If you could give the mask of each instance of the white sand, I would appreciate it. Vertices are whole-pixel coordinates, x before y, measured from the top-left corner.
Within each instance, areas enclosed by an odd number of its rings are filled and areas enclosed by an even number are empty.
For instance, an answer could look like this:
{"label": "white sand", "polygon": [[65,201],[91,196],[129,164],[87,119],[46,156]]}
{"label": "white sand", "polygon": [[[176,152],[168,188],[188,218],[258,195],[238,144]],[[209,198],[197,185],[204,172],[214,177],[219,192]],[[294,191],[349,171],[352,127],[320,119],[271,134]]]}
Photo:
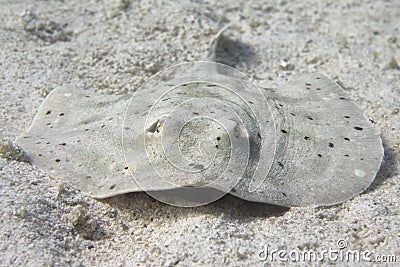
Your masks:
{"label": "white sand", "polygon": [[[221,14],[236,23],[238,29],[227,31],[218,60],[240,69],[260,85],[277,86],[298,73],[322,72],[342,83],[352,98],[381,129],[386,154],[384,162],[375,182],[366,192],[340,205],[324,208],[287,208],[248,202],[229,196],[207,206],[189,209],[172,207],[158,202],[143,193],[127,194],[100,202],[84,196],[75,188],[60,183],[30,164],[0,158],[1,225],[0,230],[0,265],[36,266],[61,265],[86,266],[163,265],[167,266],[216,265],[248,266],[269,264],[258,259],[259,251],[269,244],[269,249],[322,252],[329,249],[338,249],[337,241],[342,239],[348,242],[344,252],[351,250],[372,252],[372,258],[378,255],[395,255],[400,263],[399,166],[400,134],[400,65],[400,1],[372,1],[361,4],[356,1],[324,1],[320,3],[316,1],[275,1],[262,4],[257,1],[220,1],[216,4],[198,1],[192,3],[166,4],[161,1],[90,1],[24,1],[2,0],[0,11],[0,136],[2,140],[12,140],[29,126],[46,94],[58,86],[68,84],[76,87],[101,93],[124,93],[135,90],[145,80],[157,71],[180,62],[197,60],[204,54]],[[321,265],[348,265],[346,261],[329,261],[327,255]],[[303,261],[301,265],[310,265],[315,262]]]}

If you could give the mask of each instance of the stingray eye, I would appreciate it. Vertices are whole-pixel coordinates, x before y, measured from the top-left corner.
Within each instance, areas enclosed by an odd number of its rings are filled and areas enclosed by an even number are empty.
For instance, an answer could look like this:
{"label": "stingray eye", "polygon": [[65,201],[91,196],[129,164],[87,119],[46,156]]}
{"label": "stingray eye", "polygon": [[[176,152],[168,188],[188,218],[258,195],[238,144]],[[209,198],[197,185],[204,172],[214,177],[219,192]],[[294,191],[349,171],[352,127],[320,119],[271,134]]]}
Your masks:
{"label": "stingray eye", "polygon": [[133,95],[105,95],[63,86],[52,91],[46,98],[27,133],[22,134],[16,141],[31,157],[32,163],[60,179],[75,182],[83,192],[98,198],[136,191],[145,191],[159,200],[177,206],[196,206],[209,203],[229,193],[248,200],[287,206],[328,205],[342,202],[365,190],[374,178],[382,160],[383,150],[377,126],[367,120],[360,109],[350,101],[346,93],[330,79],[320,74],[298,79],[274,89],[260,89],[242,73],[225,65],[209,62],[194,62],[177,65],[159,72],[142,85]]}

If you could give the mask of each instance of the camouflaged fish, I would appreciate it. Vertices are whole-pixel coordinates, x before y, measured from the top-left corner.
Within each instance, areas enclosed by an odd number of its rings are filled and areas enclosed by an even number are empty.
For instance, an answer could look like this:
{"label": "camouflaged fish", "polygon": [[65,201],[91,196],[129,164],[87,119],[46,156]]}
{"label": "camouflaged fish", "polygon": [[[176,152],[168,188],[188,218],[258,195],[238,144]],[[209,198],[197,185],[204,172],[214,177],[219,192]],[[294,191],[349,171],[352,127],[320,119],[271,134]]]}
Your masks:
{"label": "camouflaged fish", "polygon": [[324,206],[343,202],[364,191],[374,179],[380,167],[383,155],[383,146],[377,126],[369,121],[341,87],[323,74],[315,74],[300,78],[274,89],[258,87],[243,74],[231,67],[214,62],[218,38],[226,28],[222,28],[212,41],[205,61],[180,64],[166,69],[155,75],[133,94],[121,95],[105,95],[70,87],[61,87],[54,90],[47,96],[28,131],[17,138],[16,143],[26,151],[32,163],[60,180],[72,183],[85,193],[95,198],[104,198],[129,192],[144,191],[163,202],[179,206],[195,206],[209,203],[229,193],[246,200],[286,206]]}

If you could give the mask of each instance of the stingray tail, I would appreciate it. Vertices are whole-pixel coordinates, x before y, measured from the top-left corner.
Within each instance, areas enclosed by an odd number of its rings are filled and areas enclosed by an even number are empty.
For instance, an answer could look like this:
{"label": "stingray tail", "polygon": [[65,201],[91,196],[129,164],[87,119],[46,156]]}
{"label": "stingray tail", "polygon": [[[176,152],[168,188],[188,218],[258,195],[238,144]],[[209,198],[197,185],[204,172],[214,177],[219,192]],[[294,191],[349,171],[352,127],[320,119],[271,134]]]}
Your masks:
{"label": "stingray tail", "polygon": [[[214,62],[216,61],[216,57],[218,42],[223,33],[229,28],[232,27],[233,23],[231,22],[229,22],[229,23],[222,27],[212,39],[210,43],[209,48],[204,57],[203,56],[203,61],[207,61]],[[222,22],[221,18],[218,23],[219,24],[221,24],[221,20]]]}

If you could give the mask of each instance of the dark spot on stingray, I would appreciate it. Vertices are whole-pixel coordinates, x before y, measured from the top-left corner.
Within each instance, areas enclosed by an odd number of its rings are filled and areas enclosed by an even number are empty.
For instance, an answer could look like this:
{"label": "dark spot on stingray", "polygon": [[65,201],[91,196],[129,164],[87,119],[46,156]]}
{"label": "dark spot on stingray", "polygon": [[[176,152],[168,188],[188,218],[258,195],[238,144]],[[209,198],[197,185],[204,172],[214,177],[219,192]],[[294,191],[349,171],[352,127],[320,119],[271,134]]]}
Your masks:
{"label": "dark spot on stingray", "polygon": [[282,194],[285,198],[287,195],[283,192],[282,193]]}
{"label": "dark spot on stingray", "polygon": [[182,84],[181,86],[187,86],[189,84],[184,83],[186,84]]}
{"label": "dark spot on stingray", "polygon": [[281,132],[285,134],[287,134],[287,131],[282,129],[281,128]]}
{"label": "dark spot on stingray", "polygon": [[343,117],[349,119],[351,117],[346,115]]}
{"label": "dark spot on stingray", "polygon": [[106,125],[102,125],[101,128],[104,128],[105,126]]}
{"label": "dark spot on stingray", "polygon": [[47,111],[46,111],[45,115],[47,115],[51,114],[51,111],[49,110]]}
{"label": "dark spot on stingray", "polygon": [[200,170],[204,169],[204,165],[200,164],[199,164],[193,167],[195,168],[193,169]]}
{"label": "dark spot on stingray", "polygon": [[85,95],[86,98],[90,98],[90,96],[89,95]]}
{"label": "dark spot on stingray", "polygon": [[260,133],[257,133],[257,136],[261,139],[262,138]]}
{"label": "dark spot on stingray", "polygon": [[328,145],[330,148],[334,148],[334,144],[333,143],[329,143]]}
{"label": "dark spot on stingray", "polygon": [[61,143],[58,145],[62,146],[66,146],[66,143]]}
{"label": "dark spot on stingray", "polygon": [[349,141],[350,141],[350,139],[346,137],[345,136],[344,140]]}
{"label": "dark spot on stingray", "polygon": [[304,85],[308,86],[311,86],[311,83],[307,83]]}
{"label": "dark spot on stingray", "polygon": [[247,101],[251,104],[253,104],[255,103],[251,101]]}
{"label": "dark spot on stingray", "polygon": [[51,142],[49,141],[47,141],[46,144],[51,144]]}
{"label": "dark spot on stingray", "polygon": [[64,116],[64,113],[60,113],[59,116]]}
{"label": "dark spot on stingray", "polygon": [[42,154],[38,154],[39,157],[43,155]]}
{"label": "dark spot on stingray", "polygon": [[311,138],[307,136],[304,137],[305,140],[309,140]]}
{"label": "dark spot on stingray", "polygon": [[289,113],[293,116],[297,116],[293,113]]}
{"label": "dark spot on stingray", "polygon": [[317,154],[317,156],[321,158],[323,156],[321,154]]}
{"label": "dark spot on stingray", "polygon": [[346,157],[349,157],[349,155],[347,154],[343,155]]}
{"label": "dark spot on stingray", "polygon": [[45,124],[48,126],[50,126],[52,124],[49,122]]}
{"label": "dark spot on stingray", "polygon": [[127,166],[123,168],[126,170],[128,170],[130,168]]}
{"label": "dark spot on stingray", "polygon": [[376,122],[371,119],[369,119],[370,122],[374,124],[376,124],[374,123]]}
{"label": "dark spot on stingray", "polygon": [[309,116],[306,117],[310,120],[313,120],[313,118]]}
{"label": "dark spot on stingray", "polygon": [[215,139],[217,139],[218,142],[221,138],[219,136]]}
{"label": "dark spot on stingray", "polygon": [[318,87],[317,89],[316,87],[316,90],[320,90],[322,89]]}
{"label": "dark spot on stingray", "polygon": [[317,80],[321,78],[320,77],[316,77]]}
{"label": "dark spot on stingray", "polygon": [[89,131],[89,129],[85,129],[85,131]]}
{"label": "dark spot on stingray", "polygon": [[215,145],[215,148],[218,148],[218,145]]}
{"label": "dark spot on stingray", "polygon": [[283,107],[283,104],[279,103],[279,106],[282,107]]}
{"label": "dark spot on stingray", "polygon": [[355,130],[362,131],[364,129],[361,127],[354,127]]}
{"label": "dark spot on stingray", "polygon": [[348,100],[344,97],[339,97],[340,100]]}
{"label": "dark spot on stingray", "polygon": [[114,189],[116,186],[116,184],[112,184],[114,185],[110,186],[110,189]]}
{"label": "dark spot on stingray", "polygon": [[208,84],[205,86],[210,87],[216,87],[218,85],[212,84]]}
{"label": "dark spot on stingray", "polygon": [[165,101],[172,99],[170,98],[166,98],[161,100],[162,102]]}
{"label": "dark spot on stingray", "polygon": [[278,165],[283,168],[285,166],[280,162],[278,162]]}
{"label": "dark spot on stingray", "polygon": [[361,158],[359,159],[362,161],[365,159]]}
{"label": "dark spot on stingray", "polygon": [[55,159],[55,162],[60,162],[62,160],[58,159]]}

